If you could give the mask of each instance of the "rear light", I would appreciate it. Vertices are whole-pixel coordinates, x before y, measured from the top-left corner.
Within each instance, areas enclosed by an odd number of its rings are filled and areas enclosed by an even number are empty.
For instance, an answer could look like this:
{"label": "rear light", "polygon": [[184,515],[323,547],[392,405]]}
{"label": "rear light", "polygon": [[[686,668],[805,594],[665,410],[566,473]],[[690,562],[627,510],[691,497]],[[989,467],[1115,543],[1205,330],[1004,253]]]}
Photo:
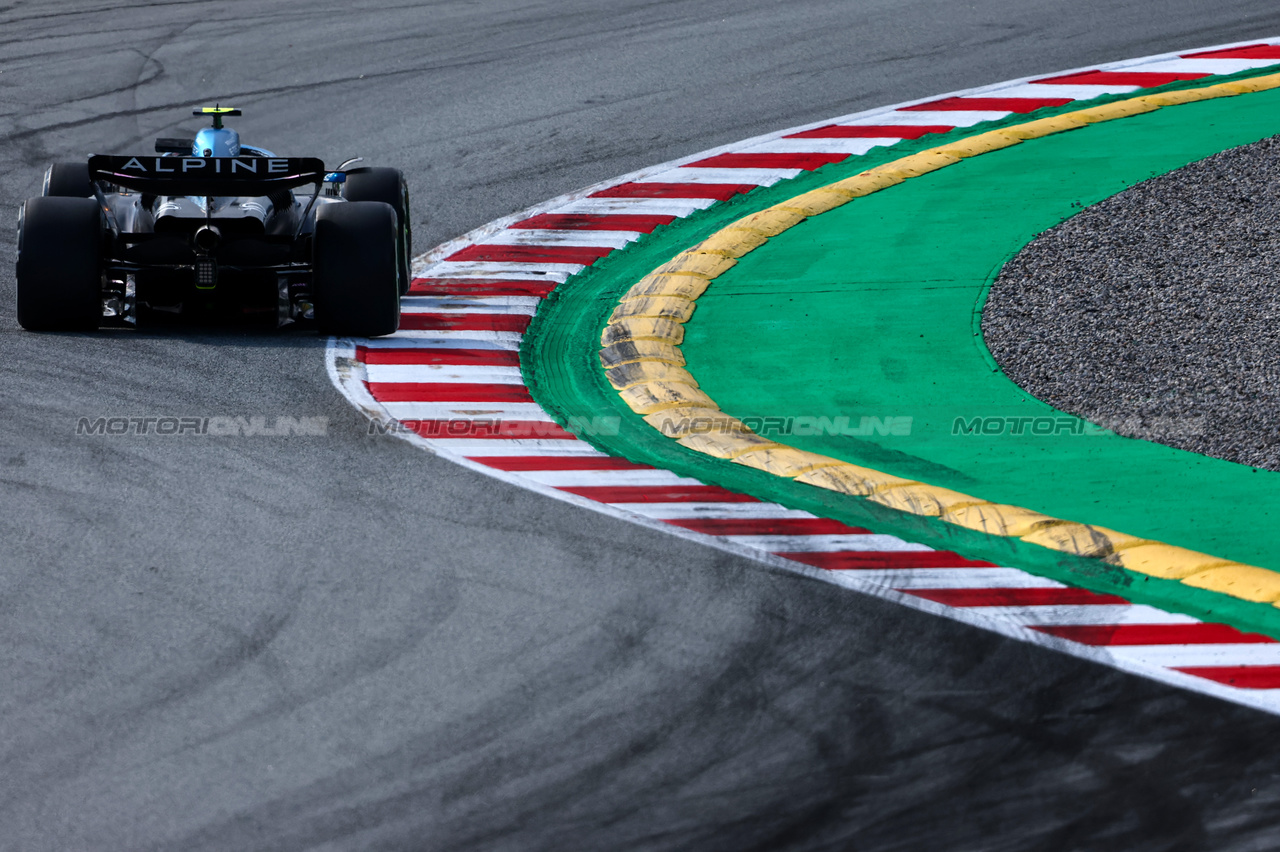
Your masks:
{"label": "rear light", "polygon": [[195,265],[196,281],[195,285],[197,289],[211,289],[215,288],[217,280],[217,266],[215,261],[211,258],[202,258],[197,259]]}

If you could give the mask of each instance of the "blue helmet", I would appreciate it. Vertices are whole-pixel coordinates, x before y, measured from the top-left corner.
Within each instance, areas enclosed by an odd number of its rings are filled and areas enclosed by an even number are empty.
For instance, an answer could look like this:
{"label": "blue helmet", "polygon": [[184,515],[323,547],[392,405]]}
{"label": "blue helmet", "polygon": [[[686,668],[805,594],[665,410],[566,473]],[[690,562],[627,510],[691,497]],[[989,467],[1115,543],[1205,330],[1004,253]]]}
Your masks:
{"label": "blue helmet", "polygon": [[239,156],[241,148],[239,133],[233,129],[224,127],[222,123],[223,117],[228,115],[237,116],[241,115],[241,111],[237,109],[215,107],[196,110],[193,115],[211,115],[213,122],[211,127],[202,128],[195,137],[192,148],[192,155],[198,157],[234,157]]}
{"label": "blue helmet", "polygon": [[196,135],[193,145],[192,154],[197,157],[235,157],[239,155],[241,146],[238,132],[229,128],[210,128],[202,128]]}

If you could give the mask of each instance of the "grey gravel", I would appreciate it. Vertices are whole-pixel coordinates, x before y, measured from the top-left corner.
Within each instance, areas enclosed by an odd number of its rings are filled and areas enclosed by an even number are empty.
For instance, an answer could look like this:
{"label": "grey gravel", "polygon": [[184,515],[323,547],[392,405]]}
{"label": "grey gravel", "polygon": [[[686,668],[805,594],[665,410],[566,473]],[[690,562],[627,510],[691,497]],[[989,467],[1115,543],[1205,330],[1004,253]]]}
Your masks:
{"label": "grey gravel", "polygon": [[1089,208],[1038,237],[1005,266],[991,290],[981,323],[985,339],[997,362],[1016,383],[1041,400],[1123,434],[1269,470],[1280,470],[1280,173],[1280,136],[1222,153],[1138,185]]}

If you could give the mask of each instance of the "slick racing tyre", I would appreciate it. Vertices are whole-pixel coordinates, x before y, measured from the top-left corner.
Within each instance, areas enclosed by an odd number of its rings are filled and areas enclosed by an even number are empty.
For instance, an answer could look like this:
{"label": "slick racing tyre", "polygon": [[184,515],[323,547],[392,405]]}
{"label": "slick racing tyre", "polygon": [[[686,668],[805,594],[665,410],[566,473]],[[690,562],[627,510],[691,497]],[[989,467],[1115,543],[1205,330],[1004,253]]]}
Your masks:
{"label": "slick racing tyre", "polygon": [[316,211],[313,244],[313,287],[314,315],[321,332],[338,336],[368,337],[393,333],[399,325],[398,225],[395,211],[389,204],[373,201],[325,204]]}
{"label": "slick racing tyre", "polygon": [[410,284],[410,259],[412,255],[412,240],[408,188],[400,170],[389,168],[369,168],[351,169],[347,174],[343,190],[343,197],[352,202],[379,201],[390,204],[396,212],[398,225],[397,255],[399,266],[399,295],[406,295]]}
{"label": "slick racing tyre", "polygon": [[16,273],[18,322],[24,329],[46,331],[86,331],[98,328],[102,314],[101,246],[103,233],[100,208],[95,200],[86,198],[42,197],[27,200],[20,209]]}
{"label": "slick racing tyre", "polygon": [[85,198],[94,196],[87,163],[54,163],[48,169],[45,174],[42,197],[62,197]]}

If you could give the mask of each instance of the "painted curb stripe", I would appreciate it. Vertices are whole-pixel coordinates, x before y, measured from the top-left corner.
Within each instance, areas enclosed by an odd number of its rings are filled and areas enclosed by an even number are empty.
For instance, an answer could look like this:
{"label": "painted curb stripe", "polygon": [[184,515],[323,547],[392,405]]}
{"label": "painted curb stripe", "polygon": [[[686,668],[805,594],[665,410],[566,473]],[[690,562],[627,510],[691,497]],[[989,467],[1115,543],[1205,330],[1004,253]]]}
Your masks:
{"label": "painted curb stripe", "polygon": [[1074,98],[1048,97],[1039,98],[1025,97],[953,97],[923,104],[902,108],[906,111],[996,111],[1004,113],[1026,114],[1045,107],[1064,106],[1072,102]]}
{"label": "painted curb stripe", "polygon": [[726,153],[690,164],[681,168],[707,167],[712,168],[790,169],[814,170],[826,165],[846,159],[847,155],[832,155],[816,153],[763,153],[759,154],[739,153]]}
{"label": "painted curb stripe", "polygon": [[429,331],[474,332],[479,331],[506,332],[521,334],[525,331],[531,318],[526,315],[495,315],[483,313],[466,313],[458,315],[452,315],[433,313],[405,313],[401,315],[400,327],[401,331]]}
{"label": "painted curb stripe", "polygon": [[1113,595],[1103,595],[1083,589],[1067,587],[1031,588],[1000,588],[921,589],[911,590],[910,594],[954,607],[1002,607],[1006,606],[1033,607],[1120,604],[1127,603],[1124,599]]}
{"label": "painted curb stripe", "polygon": [[[506,418],[486,416],[482,419],[471,419],[462,411],[457,417],[442,419],[402,419],[397,421],[419,437],[447,440],[490,441],[506,440],[543,442],[550,441],[578,441],[577,436],[564,430],[550,420],[522,420],[517,417]],[[496,448],[485,447],[484,451],[493,452]]]}
{"label": "painted curb stripe", "polygon": [[1091,70],[1057,77],[1034,80],[1031,85],[1082,85],[1134,87],[1139,88],[1156,87],[1179,81],[1202,79],[1210,75],[1206,73],[1157,73],[1147,72]]}
{"label": "painted curb stripe", "polygon": [[710,184],[664,183],[660,182],[642,183],[629,182],[594,192],[588,197],[595,198],[622,198],[635,199],[662,198],[727,200],[737,194],[743,194],[755,188],[755,184]]}
{"label": "painted curb stripe", "polygon": [[1193,624],[1153,625],[1041,625],[1034,628],[1043,632],[1091,645],[1138,645],[1262,643],[1275,643],[1275,639],[1257,634],[1247,634],[1225,625],[1197,623]]}
{"label": "painted curb stripe", "polygon": [[788,535],[793,536],[828,535],[853,535],[870,533],[867,529],[850,526],[837,521],[820,518],[780,518],[767,521],[752,521],[746,522],[736,519],[671,519],[670,523],[705,535],[736,536]]}
{"label": "painted curb stripe", "polygon": [[904,139],[918,139],[930,133],[944,133],[955,129],[950,125],[913,125],[902,124],[898,125],[832,125],[788,135],[781,138],[786,139],[866,138],[895,140]]}
{"label": "painted curb stripe", "polygon": [[611,251],[613,247],[575,247],[544,245],[474,245],[455,253],[446,259],[451,261],[508,262],[546,264],[565,264],[588,265]]}
{"label": "painted curb stripe", "polygon": [[692,486],[669,488],[658,488],[643,486],[606,486],[561,488],[563,491],[604,503],[668,503],[723,502],[727,503],[760,502],[755,497],[730,491],[713,485]]}
{"label": "painted curb stripe", "polygon": [[549,471],[574,470],[653,470],[652,466],[631,462],[625,459],[601,455],[596,457],[531,456],[505,457],[490,457],[474,456],[473,460],[504,471]]}
{"label": "painted curb stripe", "polygon": [[522,384],[423,383],[400,382],[367,382],[370,392],[377,401],[384,402],[422,401],[429,402],[533,402],[529,392]]}
{"label": "painted curb stripe", "polygon": [[650,233],[659,226],[669,224],[678,218],[672,215],[584,214],[543,214],[512,224],[512,229],[564,229],[629,231]]}
{"label": "painted curb stripe", "polygon": [[357,356],[367,365],[402,364],[425,364],[503,366],[519,367],[519,355],[514,351],[457,348],[451,349],[376,349],[368,347],[358,347]]}
{"label": "painted curb stripe", "polygon": [[1280,60],[1280,45],[1268,44],[1256,44],[1249,46],[1207,51],[1189,54],[1184,54],[1185,58],[1204,59],[1245,59],[1268,60]]}
{"label": "painted curb stripe", "polygon": [[[493,329],[493,317],[515,314],[476,313],[475,330],[450,325],[465,309],[418,320],[447,327],[412,329],[371,341],[330,340],[326,356],[332,381],[377,427],[469,468],[576,505],[677,534],[781,568],[1181,687],[1272,712],[1280,712],[1280,666],[1205,666],[1192,648],[1269,645],[1227,628],[1118,598],[1058,585],[1010,567],[956,564],[957,559],[926,547],[707,485],[618,485],[617,473],[662,471],[607,456],[543,416],[507,419],[465,410],[476,405],[454,398],[443,403],[458,410],[444,418],[395,418],[391,407],[376,400],[367,383],[370,367],[400,364],[511,366],[520,342],[519,319],[506,319],[504,329]],[[1189,75],[1234,73],[1280,62],[1280,38],[1123,61],[959,92],[792,128],[642,170],[509,216],[439,246],[416,260],[411,295],[453,298],[520,296],[545,297],[560,282],[616,248],[600,246],[600,255],[529,238],[530,231],[629,231],[648,234],[663,224],[803,170],[795,166],[845,154],[820,145],[821,140],[864,139],[883,146],[1004,116],[1028,104],[1000,98],[1043,83],[1044,99],[1097,87],[1150,86],[1159,78],[1112,75]],[[826,559],[834,552],[855,565],[869,550],[822,551],[822,536],[865,537],[894,543],[875,554],[885,568],[822,569],[777,554]],[[678,352],[644,339],[609,348],[607,357],[628,361],[628,353],[668,353],[668,361],[679,363]],[[1116,653],[1125,648],[1160,648],[1167,658],[1158,663]],[[584,475],[567,488],[548,485],[537,478],[568,471]],[[1189,626],[1191,631],[1124,633],[1124,627]],[[951,564],[950,568],[906,567],[904,561],[923,558]],[[501,233],[522,230],[518,244],[501,244]],[[773,553],[767,549],[807,537],[813,541]],[[1139,637],[1151,645],[1124,644],[1125,637]],[[795,142],[814,139],[813,152]],[[1003,585],[981,585],[997,577]]]}
{"label": "painted curb stripe", "polygon": [[534,281],[490,279],[439,278],[422,278],[413,280],[408,295],[461,296],[492,296],[527,295],[542,298],[549,294],[554,287],[554,283],[545,281]]}

